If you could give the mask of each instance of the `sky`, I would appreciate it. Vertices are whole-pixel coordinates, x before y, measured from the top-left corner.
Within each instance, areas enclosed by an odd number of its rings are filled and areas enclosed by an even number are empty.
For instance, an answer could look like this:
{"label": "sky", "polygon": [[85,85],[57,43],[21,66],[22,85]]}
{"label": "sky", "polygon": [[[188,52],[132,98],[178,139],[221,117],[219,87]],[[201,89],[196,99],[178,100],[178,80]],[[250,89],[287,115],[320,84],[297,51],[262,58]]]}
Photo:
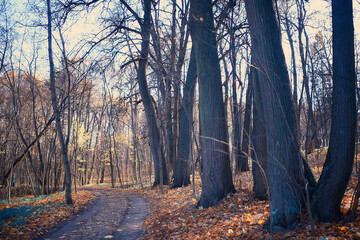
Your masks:
{"label": "sky", "polygon": [[[48,73],[48,68],[46,63],[47,59],[46,27],[29,27],[21,27],[22,24],[32,24],[32,19],[38,18],[36,15],[27,13],[31,6],[26,2],[34,2],[38,0],[11,0],[11,4],[13,4],[13,11],[12,18],[20,23],[18,26],[19,33],[17,37],[17,42],[16,47],[18,50],[22,49],[24,57],[29,56],[35,51],[33,42],[35,42],[39,50],[39,59],[46,64],[39,64],[39,72],[45,77]],[[70,56],[73,56],[84,43],[84,38],[87,39],[93,34],[97,32],[101,27],[98,17],[102,9],[101,8],[97,8],[89,14],[85,12],[73,15],[72,24],[69,24],[63,28],[67,51],[68,51]],[[331,25],[330,2],[322,0],[311,0],[305,4],[308,10],[308,15],[314,15],[309,22],[310,26],[326,25],[329,29]],[[359,19],[360,4],[358,0],[353,0],[354,14],[354,19],[356,39],[359,40],[360,28],[360,17]],[[289,47],[286,40],[286,37],[283,33],[283,45],[285,54],[289,64],[289,58],[290,54]],[[314,27],[306,27],[311,39],[322,27],[318,28]],[[56,40],[54,42],[55,58],[61,59],[61,55],[58,49]],[[59,39],[58,32],[53,32],[55,39]],[[46,16],[43,16],[42,24],[46,24]],[[45,7],[45,1],[39,1],[43,3],[43,7]]]}

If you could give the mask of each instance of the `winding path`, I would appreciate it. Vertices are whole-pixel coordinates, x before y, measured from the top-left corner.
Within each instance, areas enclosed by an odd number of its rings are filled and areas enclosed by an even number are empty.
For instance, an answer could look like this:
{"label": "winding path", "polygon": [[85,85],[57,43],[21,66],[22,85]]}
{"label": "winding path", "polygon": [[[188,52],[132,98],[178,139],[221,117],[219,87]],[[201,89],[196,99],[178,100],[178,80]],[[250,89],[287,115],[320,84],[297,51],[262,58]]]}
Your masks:
{"label": "winding path", "polygon": [[39,240],[66,239],[127,239],[125,240],[139,239],[143,233],[143,223],[148,210],[147,202],[142,198],[138,196],[124,193],[116,189],[100,188],[86,188],[87,191],[93,191],[98,197],[92,205],[70,219],[56,226],[48,232],[38,237]]}

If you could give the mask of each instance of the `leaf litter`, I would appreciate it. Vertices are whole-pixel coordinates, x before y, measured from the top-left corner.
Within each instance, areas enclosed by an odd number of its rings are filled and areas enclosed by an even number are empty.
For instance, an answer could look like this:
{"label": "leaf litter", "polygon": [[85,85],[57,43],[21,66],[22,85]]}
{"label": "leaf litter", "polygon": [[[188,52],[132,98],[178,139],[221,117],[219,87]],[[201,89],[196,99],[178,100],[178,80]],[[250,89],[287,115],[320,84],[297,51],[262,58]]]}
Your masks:
{"label": "leaf litter", "polygon": [[74,215],[93,202],[96,197],[95,194],[81,190],[76,193],[74,191],[72,194],[74,205],[67,205],[65,202],[64,192],[59,192],[49,195],[38,197],[37,198],[31,197],[13,198],[10,203],[4,202],[5,201],[0,202],[0,227],[1,231],[0,235],[0,239],[31,239],[45,232],[58,223]]}
{"label": "leaf litter", "polygon": [[[292,231],[281,233],[271,233],[263,228],[269,217],[269,202],[256,200],[252,196],[252,186],[253,182],[251,172],[246,172],[234,176],[234,182],[237,192],[226,197],[215,206],[208,208],[194,208],[201,193],[201,180],[197,173],[195,183],[196,198],[193,194],[193,186],[171,189],[167,186],[164,187],[164,194],[160,194],[160,188],[135,188],[123,190],[128,193],[140,195],[148,200],[151,210],[146,219],[143,239],[360,239],[360,221],[359,212],[357,211],[355,220],[350,222],[345,220],[338,223],[322,223],[314,220],[316,230],[313,234],[311,230],[309,219],[305,212],[298,217],[298,226]],[[74,205],[66,205],[64,201],[64,193],[60,192],[46,197],[34,198],[16,198],[9,204],[0,201],[0,217],[1,239],[30,239],[44,232],[61,221],[75,214],[88,205],[95,199],[95,194],[80,190],[78,193],[73,193]],[[359,174],[352,174],[350,183],[343,199],[341,210],[344,214],[349,210]],[[309,163],[313,167],[315,175],[319,177],[325,157],[326,148],[309,157]],[[358,161],[354,166],[354,173],[359,173]],[[106,237],[111,238],[112,234]],[[356,159],[360,159],[358,155]]]}
{"label": "leaf litter", "polygon": [[[337,223],[322,223],[315,220],[315,232],[311,232],[311,228],[309,218],[305,212],[298,216],[297,220],[298,224],[294,230],[281,233],[273,233],[263,228],[269,217],[269,202],[256,200],[252,196],[252,189],[253,181],[251,172],[245,172],[234,176],[234,182],[237,192],[228,196],[222,200],[215,206],[207,208],[195,208],[196,204],[201,194],[200,176],[196,175],[195,185],[197,198],[194,198],[193,191],[193,186],[189,186],[175,189],[169,189],[169,186],[164,186],[164,194],[160,194],[160,187],[131,190],[132,193],[136,193],[142,196],[148,200],[151,209],[145,222],[145,230],[143,239],[360,239],[360,221],[359,212],[357,211],[355,220],[351,222],[346,219]],[[350,207],[351,199],[355,190],[357,178],[355,173],[353,174],[347,190],[342,202],[341,212],[345,214]],[[322,170],[319,167],[319,156],[310,158],[309,161],[313,168],[317,167],[315,173],[318,178]],[[320,154],[321,161],[324,161],[325,155],[324,150],[316,154]]]}

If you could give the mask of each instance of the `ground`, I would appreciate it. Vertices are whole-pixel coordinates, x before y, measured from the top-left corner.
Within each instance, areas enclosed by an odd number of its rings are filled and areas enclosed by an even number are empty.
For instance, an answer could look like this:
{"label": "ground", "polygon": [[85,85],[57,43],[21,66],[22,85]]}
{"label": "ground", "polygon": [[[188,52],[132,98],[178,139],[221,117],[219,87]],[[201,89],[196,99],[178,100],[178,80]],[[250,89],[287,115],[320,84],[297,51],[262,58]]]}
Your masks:
{"label": "ground", "polygon": [[[0,239],[30,239],[51,229],[49,233],[42,235],[39,239],[102,239],[106,238],[123,239],[137,239],[143,232],[142,239],[360,239],[360,218],[358,209],[355,221],[347,221],[348,217],[338,223],[321,223],[314,220],[315,232],[311,231],[309,216],[305,214],[299,215],[297,228],[292,231],[274,234],[264,230],[264,226],[269,216],[269,204],[265,201],[259,201],[252,198],[252,177],[250,171],[235,176],[234,181],[237,192],[228,196],[217,205],[210,208],[194,208],[201,193],[200,177],[196,175],[195,193],[193,186],[171,189],[167,186],[164,187],[164,194],[160,194],[160,188],[145,188],[135,187],[124,189],[104,187],[89,187],[73,194],[75,202],[74,206],[67,206],[64,202],[63,193],[57,193],[46,198],[32,199],[15,199],[14,203],[8,204],[4,202],[0,202],[0,211],[7,209],[28,209],[31,205],[32,213],[14,218],[7,219],[2,226]],[[358,168],[356,163],[354,173],[343,201],[341,210],[345,214],[350,208],[358,176]],[[309,160],[317,176],[319,176],[322,164],[320,159],[324,159],[325,151],[321,150],[317,155],[313,155]],[[69,219],[52,229],[50,228],[65,218]],[[0,213],[0,220],[5,215]]]}
{"label": "ground", "polygon": [[[201,193],[200,179],[197,175],[195,195],[192,186],[171,190],[165,187],[165,192],[162,196],[159,189],[154,189],[138,190],[136,192],[149,200],[151,210],[148,217],[145,221],[145,228],[144,239],[261,239],[360,239],[360,218],[358,209],[355,220],[351,222],[345,218],[344,221],[337,223],[322,223],[314,221],[315,229],[312,233],[308,214],[301,214],[298,218],[298,227],[293,231],[273,234],[268,231],[264,230],[264,226],[269,216],[269,205],[267,201],[259,201],[252,198],[252,177],[251,172],[244,172],[234,177],[234,181],[237,192],[228,196],[217,205],[211,208],[205,209],[196,209],[195,206]],[[358,160],[354,167],[354,172],[342,203],[342,211],[344,214],[349,210],[357,181]],[[321,172],[326,153],[326,149],[321,149],[309,157],[309,162],[318,178]],[[360,159],[358,155],[356,159]]]}
{"label": "ground", "polygon": [[93,193],[85,191],[79,191],[73,194],[73,199],[76,204],[70,205],[65,204],[64,192],[58,192],[48,196],[34,197],[30,196],[13,198],[9,204],[4,200],[0,202],[0,229],[1,227],[0,239],[30,239],[42,233],[63,220],[69,218],[88,206],[89,206],[96,197]]}
{"label": "ground", "polygon": [[148,211],[148,205],[144,199],[121,189],[113,189],[105,186],[101,187],[92,186],[90,187],[85,187],[76,193],[73,193],[74,205],[66,205],[64,201],[64,193],[57,193],[40,199],[34,198],[33,199],[23,198],[14,199],[12,204],[3,203],[0,207],[0,221],[2,220],[2,227],[0,239],[109,239],[136,239],[140,238],[143,232],[143,226],[144,220]]}
{"label": "ground", "polygon": [[[166,188],[165,193],[161,196],[159,189],[145,190],[138,190],[138,193],[149,200],[151,210],[148,217],[145,221],[145,228],[144,239],[360,239],[360,217],[357,213],[357,219],[352,222],[328,223],[326,224],[315,221],[316,232],[312,233],[308,216],[305,214],[300,215],[298,219],[298,227],[293,231],[273,234],[268,231],[264,230],[264,226],[269,216],[269,204],[265,201],[259,201],[252,198],[252,180],[251,173],[247,172],[235,177],[238,192],[219,202],[219,204],[211,208],[205,209],[196,209],[195,206],[197,201],[193,195],[192,186],[179,189],[172,189]],[[343,209],[344,213],[349,207],[349,197],[346,197],[343,202]],[[200,191],[200,186],[196,185],[196,196],[199,197]],[[351,189],[346,193],[351,194]]]}
{"label": "ground", "polygon": [[147,204],[142,198],[135,195],[125,193],[119,189],[103,188],[96,188],[92,187],[85,190],[95,193],[98,197],[91,206],[70,220],[66,221],[49,232],[39,237],[39,239],[98,239],[137,239],[143,234],[143,222],[147,212]]}

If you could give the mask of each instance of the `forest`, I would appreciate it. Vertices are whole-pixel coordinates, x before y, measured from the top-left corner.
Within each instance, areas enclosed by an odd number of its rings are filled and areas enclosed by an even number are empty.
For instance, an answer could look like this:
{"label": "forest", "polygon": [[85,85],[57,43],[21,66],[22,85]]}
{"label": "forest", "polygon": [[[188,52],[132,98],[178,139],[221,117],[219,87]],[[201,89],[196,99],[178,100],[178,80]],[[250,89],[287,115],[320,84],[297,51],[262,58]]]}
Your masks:
{"label": "forest", "polygon": [[[360,239],[360,175],[358,114],[360,107],[360,90],[357,78],[360,74],[360,2],[356,0],[228,0],[26,0],[0,0],[0,239],[28,239],[40,237],[59,222],[91,207],[109,206],[99,212],[99,222],[107,222],[107,232],[93,229],[87,239],[135,239],[140,236],[144,239],[275,239],[294,238],[307,239],[328,238]],[[139,232],[127,233],[135,220],[142,213]],[[76,224],[94,228],[89,218]],[[68,239],[83,239],[84,235],[74,236]],[[126,206],[140,211],[125,211]],[[105,213],[111,208],[113,218]]]}

